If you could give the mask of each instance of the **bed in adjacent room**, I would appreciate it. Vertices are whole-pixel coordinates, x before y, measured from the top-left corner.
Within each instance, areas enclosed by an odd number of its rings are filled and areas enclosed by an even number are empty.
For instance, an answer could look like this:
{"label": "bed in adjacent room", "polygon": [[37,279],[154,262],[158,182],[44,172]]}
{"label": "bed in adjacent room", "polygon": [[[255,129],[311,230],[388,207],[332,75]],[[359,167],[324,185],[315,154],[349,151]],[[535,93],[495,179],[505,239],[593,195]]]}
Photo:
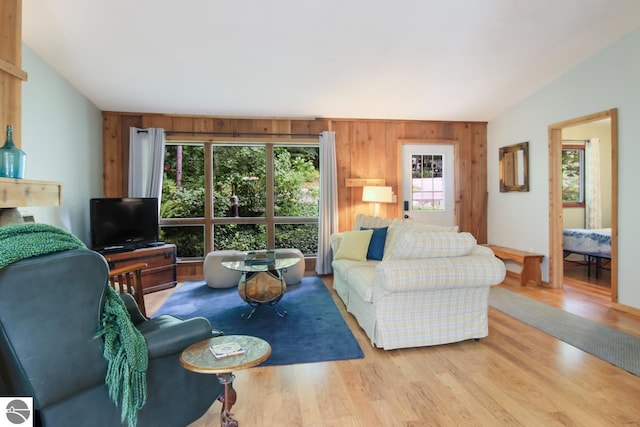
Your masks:
{"label": "bed in adjacent room", "polygon": [[590,276],[591,264],[595,265],[596,277],[598,277],[601,268],[611,260],[611,228],[593,229],[577,229],[563,229],[563,249],[565,258],[571,254],[575,254],[584,256],[588,267],[588,273]]}

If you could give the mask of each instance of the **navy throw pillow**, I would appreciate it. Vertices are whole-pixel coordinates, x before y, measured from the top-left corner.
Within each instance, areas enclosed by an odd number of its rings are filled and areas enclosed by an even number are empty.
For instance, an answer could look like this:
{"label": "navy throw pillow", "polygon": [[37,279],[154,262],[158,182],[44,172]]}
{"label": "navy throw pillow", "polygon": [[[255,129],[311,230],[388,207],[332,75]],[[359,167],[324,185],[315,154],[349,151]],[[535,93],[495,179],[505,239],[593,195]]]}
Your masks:
{"label": "navy throw pillow", "polygon": [[388,227],[373,228],[361,227],[360,230],[366,230],[370,229],[374,231],[373,232],[369,245],[366,258],[372,260],[382,260],[383,256]]}

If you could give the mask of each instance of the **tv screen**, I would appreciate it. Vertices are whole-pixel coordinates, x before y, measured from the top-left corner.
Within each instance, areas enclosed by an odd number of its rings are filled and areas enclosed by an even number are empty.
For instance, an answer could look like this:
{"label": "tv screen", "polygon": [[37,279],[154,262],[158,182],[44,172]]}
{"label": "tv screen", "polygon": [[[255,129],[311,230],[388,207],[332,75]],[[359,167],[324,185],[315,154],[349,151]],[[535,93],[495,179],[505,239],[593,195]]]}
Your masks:
{"label": "tv screen", "polygon": [[90,202],[90,228],[92,249],[99,251],[112,250],[128,250],[143,247],[151,243],[157,242],[159,229],[158,220],[158,198],[92,198]]}

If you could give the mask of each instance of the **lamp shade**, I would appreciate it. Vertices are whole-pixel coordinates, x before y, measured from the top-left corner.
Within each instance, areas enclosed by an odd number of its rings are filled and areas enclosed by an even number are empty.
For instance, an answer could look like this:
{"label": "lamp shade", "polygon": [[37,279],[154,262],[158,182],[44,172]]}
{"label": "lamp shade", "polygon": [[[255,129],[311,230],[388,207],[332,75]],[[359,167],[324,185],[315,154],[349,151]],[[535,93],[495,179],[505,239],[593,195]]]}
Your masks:
{"label": "lamp shade", "polygon": [[393,195],[391,186],[363,186],[363,196],[362,200],[365,202],[386,203],[392,203],[392,195]]}

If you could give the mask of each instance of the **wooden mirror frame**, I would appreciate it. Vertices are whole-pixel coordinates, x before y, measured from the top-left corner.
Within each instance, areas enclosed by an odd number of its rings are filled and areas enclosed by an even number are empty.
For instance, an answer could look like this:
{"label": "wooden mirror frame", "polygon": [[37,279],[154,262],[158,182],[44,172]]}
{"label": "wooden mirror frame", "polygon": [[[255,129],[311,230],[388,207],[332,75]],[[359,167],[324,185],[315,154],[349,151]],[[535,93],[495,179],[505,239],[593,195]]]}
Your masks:
{"label": "wooden mirror frame", "polygon": [[[528,142],[522,143],[501,147],[499,151],[500,177],[500,192],[529,192],[528,153]],[[524,179],[520,185],[517,178],[520,173]],[[518,161],[519,153],[522,153],[521,167]]]}

